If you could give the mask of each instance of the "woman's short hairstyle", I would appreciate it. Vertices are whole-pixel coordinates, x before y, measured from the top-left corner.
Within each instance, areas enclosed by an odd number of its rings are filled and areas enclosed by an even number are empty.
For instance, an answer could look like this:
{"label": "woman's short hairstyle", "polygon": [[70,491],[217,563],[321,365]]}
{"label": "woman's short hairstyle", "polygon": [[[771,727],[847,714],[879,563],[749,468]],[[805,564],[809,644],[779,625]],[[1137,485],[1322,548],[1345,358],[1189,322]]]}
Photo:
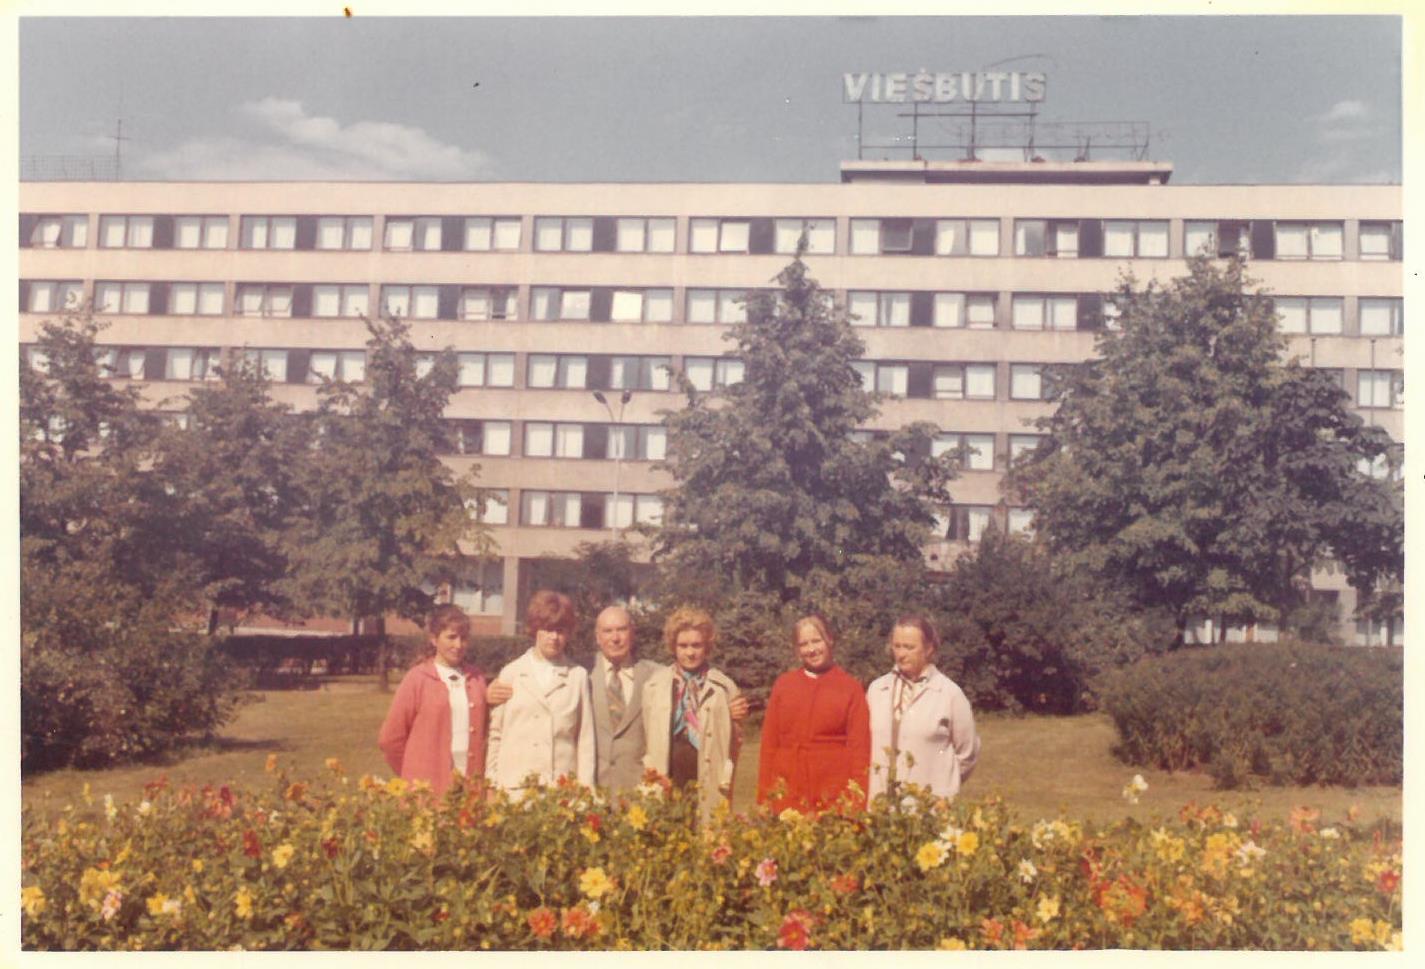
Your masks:
{"label": "woman's short hairstyle", "polygon": [[692,628],[702,633],[710,654],[715,640],[716,632],[712,617],[705,611],[696,607],[684,606],[675,610],[665,623],[663,637],[668,651],[674,654],[677,638],[683,632]]}
{"label": "woman's short hairstyle", "polygon": [[567,595],[550,590],[539,590],[532,595],[526,608],[525,621],[526,631],[532,636],[541,630],[572,634],[576,623],[576,619],[572,601]]}
{"label": "woman's short hairstyle", "polygon": [[936,631],[928,618],[920,614],[909,614],[898,617],[895,621],[892,628],[891,634],[893,638],[895,628],[904,627],[916,629],[920,632],[924,643],[931,652],[938,652],[940,644]]}
{"label": "woman's short hairstyle", "polygon": [[428,617],[426,623],[426,630],[430,638],[435,639],[448,629],[456,629],[461,635],[462,639],[468,639],[471,631],[471,622],[464,610],[454,604],[443,604],[435,608]]}
{"label": "woman's short hairstyle", "polygon": [[820,613],[811,613],[800,618],[792,626],[792,644],[795,649],[798,643],[800,628],[805,625],[811,625],[815,627],[828,647],[834,647],[835,639],[828,622]]}

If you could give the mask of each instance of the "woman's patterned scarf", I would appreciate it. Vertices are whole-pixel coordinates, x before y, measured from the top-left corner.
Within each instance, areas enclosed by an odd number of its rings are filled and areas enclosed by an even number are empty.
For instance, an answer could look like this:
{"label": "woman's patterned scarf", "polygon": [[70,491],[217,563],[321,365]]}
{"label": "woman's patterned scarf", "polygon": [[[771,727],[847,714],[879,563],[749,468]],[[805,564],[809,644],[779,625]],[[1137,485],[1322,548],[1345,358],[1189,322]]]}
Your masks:
{"label": "woman's patterned scarf", "polygon": [[681,668],[677,669],[678,677],[675,681],[676,693],[673,726],[673,737],[683,733],[695,750],[701,748],[702,726],[698,717],[698,698],[706,682],[707,668],[701,670],[696,672],[685,671]]}

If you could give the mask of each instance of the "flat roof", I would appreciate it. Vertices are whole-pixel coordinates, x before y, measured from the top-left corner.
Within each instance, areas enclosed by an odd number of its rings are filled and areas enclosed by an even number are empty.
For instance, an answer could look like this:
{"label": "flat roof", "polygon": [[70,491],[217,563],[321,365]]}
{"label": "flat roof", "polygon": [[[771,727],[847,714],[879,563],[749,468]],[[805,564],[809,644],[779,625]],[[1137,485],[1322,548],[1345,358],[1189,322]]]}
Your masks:
{"label": "flat roof", "polygon": [[859,160],[840,163],[842,183],[871,181],[880,182],[971,183],[1167,184],[1173,170],[1170,162],[1092,161],[952,161],[919,159],[899,161],[887,160]]}

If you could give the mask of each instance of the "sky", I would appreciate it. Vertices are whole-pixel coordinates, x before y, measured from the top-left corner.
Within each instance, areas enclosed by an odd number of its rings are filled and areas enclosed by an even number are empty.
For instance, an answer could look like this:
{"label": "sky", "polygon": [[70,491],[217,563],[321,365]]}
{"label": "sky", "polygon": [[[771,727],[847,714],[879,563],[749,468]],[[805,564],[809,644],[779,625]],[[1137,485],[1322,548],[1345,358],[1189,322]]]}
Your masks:
{"label": "sky", "polygon": [[[1174,163],[1174,183],[1375,183],[1401,180],[1401,23],[1393,16],[1022,16],[392,18],[359,16],[310,18],[22,17],[19,22],[20,156],[113,155],[116,120],[123,118],[123,176],[153,179],[333,179],[531,181],[837,181],[840,161],[857,157],[857,108],[841,100],[845,72],[971,71],[1013,57],[1003,70],[1039,71],[1048,77],[1040,122],[1136,121],[1148,124],[1148,159]],[[885,144],[910,129],[893,108],[866,107],[864,141]],[[922,141],[949,139],[946,119],[921,120]],[[867,149],[867,157],[909,157],[908,150]]]}

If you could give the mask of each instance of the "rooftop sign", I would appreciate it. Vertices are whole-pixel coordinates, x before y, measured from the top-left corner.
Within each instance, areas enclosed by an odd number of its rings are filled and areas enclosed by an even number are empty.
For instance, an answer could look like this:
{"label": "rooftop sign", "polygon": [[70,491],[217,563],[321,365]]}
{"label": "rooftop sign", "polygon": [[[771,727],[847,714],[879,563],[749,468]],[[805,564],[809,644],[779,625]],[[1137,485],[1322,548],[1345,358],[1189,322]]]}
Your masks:
{"label": "rooftop sign", "polygon": [[847,103],[869,102],[874,103],[945,103],[957,101],[998,103],[1003,102],[1038,102],[1044,99],[1047,76],[1038,72],[931,72],[923,71],[909,73],[843,73],[843,100]]}

